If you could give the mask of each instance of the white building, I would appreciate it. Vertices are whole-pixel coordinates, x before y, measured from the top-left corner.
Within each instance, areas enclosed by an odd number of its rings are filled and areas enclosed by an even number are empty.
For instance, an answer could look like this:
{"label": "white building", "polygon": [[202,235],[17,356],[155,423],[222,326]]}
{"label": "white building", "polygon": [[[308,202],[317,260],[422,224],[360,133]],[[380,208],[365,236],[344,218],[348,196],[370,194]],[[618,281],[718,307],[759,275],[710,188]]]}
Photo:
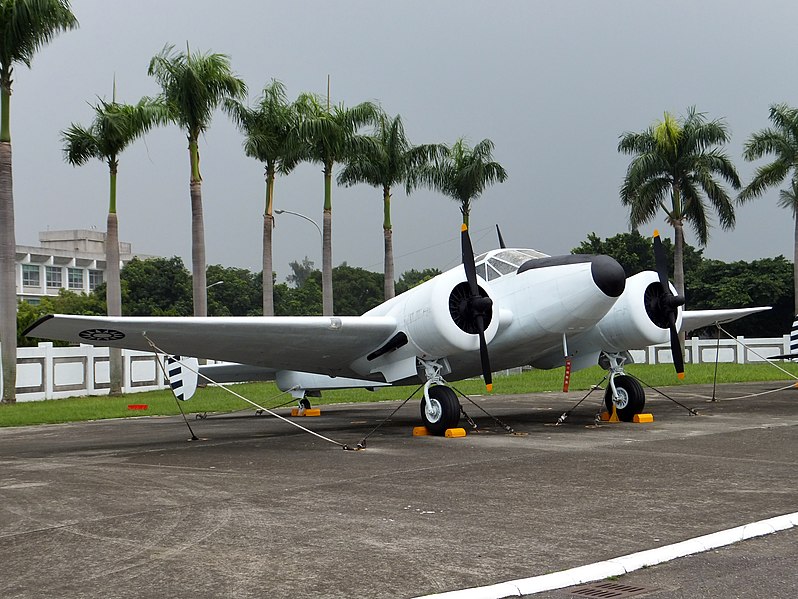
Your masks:
{"label": "white building", "polygon": [[[16,245],[16,290],[18,298],[34,304],[39,303],[41,296],[57,296],[60,289],[67,289],[75,292],[88,294],[103,282],[106,267],[105,256],[105,233],[93,230],[65,230],[39,232],[39,246]],[[130,243],[120,242],[120,265],[124,265],[134,257]]]}

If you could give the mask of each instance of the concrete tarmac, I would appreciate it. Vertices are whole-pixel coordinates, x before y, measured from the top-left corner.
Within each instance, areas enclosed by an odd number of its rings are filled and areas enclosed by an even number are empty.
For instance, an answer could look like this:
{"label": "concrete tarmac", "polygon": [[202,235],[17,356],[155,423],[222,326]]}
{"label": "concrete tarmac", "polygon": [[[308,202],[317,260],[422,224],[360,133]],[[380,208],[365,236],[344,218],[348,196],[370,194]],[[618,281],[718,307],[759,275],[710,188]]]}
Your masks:
{"label": "concrete tarmac", "polygon": [[[0,598],[14,598],[282,597],[411,597],[491,584],[549,573],[653,548],[798,510],[798,388],[780,389],[787,382],[720,386],[717,402],[709,402],[711,387],[685,385],[664,390],[674,399],[701,412],[697,417],[649,390],[648,410],[656,417],[652,424],[594,424],[602,392],[592,394],[561,427],[552,424],[585,393],[555,393],[475,398],[475,402],[511,426],[517,434],[508,434],[469,402],[463,405],[480,427],[463,438],[412,437],[420,406],[414,399],[368,439],[365,451],[348,451],[274,419],[245,413],[189,421],[201,440],[190,442],[181,418],[144,418],[0,430]],[[798,531],[793,529],[632,573],[616,581],[643,587],[642,597],[793,597],[798,591]],[[398,402],[322,406],[322,417],[294,419],[335,440],[355,446]],[[574,597],[570,588],[535,595],[536,597]]]}

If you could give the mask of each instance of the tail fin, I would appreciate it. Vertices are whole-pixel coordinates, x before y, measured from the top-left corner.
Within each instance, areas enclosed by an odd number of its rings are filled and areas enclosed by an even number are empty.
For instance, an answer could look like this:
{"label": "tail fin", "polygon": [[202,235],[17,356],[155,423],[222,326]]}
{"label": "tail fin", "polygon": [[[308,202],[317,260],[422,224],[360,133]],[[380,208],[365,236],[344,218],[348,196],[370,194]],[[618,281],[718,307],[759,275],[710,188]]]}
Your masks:
{"label": "tail fin", "polygon": [[177,399],[183,401],[189,400],[195,393],[197,386],[199,364],[197,358],[188,358],[177,356],[167,356],[166,361],[166,369],[170,386]]}

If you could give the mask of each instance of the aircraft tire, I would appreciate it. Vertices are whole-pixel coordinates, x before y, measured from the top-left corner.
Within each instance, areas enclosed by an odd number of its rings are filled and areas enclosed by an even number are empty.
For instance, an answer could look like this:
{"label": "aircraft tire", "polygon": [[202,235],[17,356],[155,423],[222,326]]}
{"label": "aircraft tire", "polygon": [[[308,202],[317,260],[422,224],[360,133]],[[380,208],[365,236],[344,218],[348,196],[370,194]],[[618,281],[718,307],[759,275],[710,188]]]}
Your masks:
{"label": "aircraft tire", "polygon": [[311,404],[310,400],[306,397],[302,397],[304,398],[300,399],[299,404],[298,403],[300,409],[309,409],[311,408]]}
{"label": "aircraft tire", "polygon": [[[619,420],[626,422],[632,422],[635,415],[641,413],[645,406],[645,393],[639,382],[634,378],[627,375],[620,375],[615,377],[614,382],[616,388],[621,399],[620,403],[623,407],[616,407]],[[611,414],[613,406],[612,389],[608,384],[605,394],[605,406]]]}
{"label": "aircraft tire", "polygon": [[428,414],[426,407],[427,399],[422,397],[421,404],[421,417],[425,427],[434,435],[443,435],[447,429],[454,428],[457,426],[460,416],[460,404],[456,394],[451,388],[441,385],[430,386],[429,392],[430,400],[434,409],[432,414]]}

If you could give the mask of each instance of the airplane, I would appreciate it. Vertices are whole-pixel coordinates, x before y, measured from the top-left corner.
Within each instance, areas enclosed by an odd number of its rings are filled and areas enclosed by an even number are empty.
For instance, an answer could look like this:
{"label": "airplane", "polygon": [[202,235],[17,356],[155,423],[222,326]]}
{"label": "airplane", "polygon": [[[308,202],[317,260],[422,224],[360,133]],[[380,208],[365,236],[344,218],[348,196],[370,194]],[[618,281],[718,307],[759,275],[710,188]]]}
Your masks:
{"label": "airplane", "polygon": [[550,256],[531,249],[501,247],[475,257],[466,225],[461,230],[462,263],[358,316],[252,317],[117,317],[46,315],[24,332],[25,336],[218,360],[231,363],[200,368],[200,374],[214,373],[213,382],[273,379],[282,391],[290,391],[303,408],[323,390],[357,387],[368,388],[424,382],[420,419],[431,434],[441,435],[458,424],[462,408],[450,382],[482,375],[488,391],[492,390],[492,372],[528,365],[542,370],[563,366],[568,358],[573,371],[600,363],[610,372],[604,399],[609,410],[614,405],[620,421],[630,421],[643,410],[646,396],[638,380],[624,373],[624,365],[632,360],[628,350],[670,341],[674,367],[681,377],[685,369],[678,332],[730,321],[768,308],[690,311],[682,309],[685,301],[668,281],[666,255],[657,231],[654,236],[655,271],[645,271],[627,278],[619,262],[606,255],[576,255]]}
{"label": "airplane", "polygon": [[788,360],[794,360],[798,359],[798,314],[796,314],[790,332],[790,352],[787,354],[776,355],[767,357],[771,360],[777,360],[781,359]]}

